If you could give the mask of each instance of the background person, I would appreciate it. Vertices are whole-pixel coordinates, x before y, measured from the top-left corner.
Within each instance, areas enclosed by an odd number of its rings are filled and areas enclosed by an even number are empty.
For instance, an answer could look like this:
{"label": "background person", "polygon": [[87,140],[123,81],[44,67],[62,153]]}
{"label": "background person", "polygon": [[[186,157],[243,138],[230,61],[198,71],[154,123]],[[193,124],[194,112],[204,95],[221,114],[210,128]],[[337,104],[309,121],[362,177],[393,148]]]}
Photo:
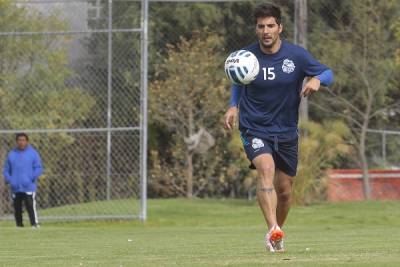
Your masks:
{"label": "background person", "polygon": [[40,155],[29,143],[28,135],[24,133],[20,133],[16,135],[16,147],[8,153],[4,164],[3,173],[6,183],[11,186],[15,220],[17,227],[23,227],[22,205],[24,201],[29,216],[30,222],[33,227],[39,227],[38,219],[36,209],[36,195],[37,181],[43,170]]}

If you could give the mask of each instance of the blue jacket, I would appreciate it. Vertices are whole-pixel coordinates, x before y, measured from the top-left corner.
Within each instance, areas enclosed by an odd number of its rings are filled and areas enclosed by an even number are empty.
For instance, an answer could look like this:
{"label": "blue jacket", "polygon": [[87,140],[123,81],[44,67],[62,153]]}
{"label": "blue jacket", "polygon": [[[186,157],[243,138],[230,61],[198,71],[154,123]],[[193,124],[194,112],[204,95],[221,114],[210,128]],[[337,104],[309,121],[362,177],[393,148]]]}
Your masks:
{"label": "blue jacket", "polygon": [[20,150],[17,148],[15,148],[9,152],[5,161],[3,169],[3,173],[6,182],[10,184],[12,192],[34,192],[36,189],[36,182],[43,170],[42,167],[41,159],[38,153],[32,146],[28,145],[24,150]]}

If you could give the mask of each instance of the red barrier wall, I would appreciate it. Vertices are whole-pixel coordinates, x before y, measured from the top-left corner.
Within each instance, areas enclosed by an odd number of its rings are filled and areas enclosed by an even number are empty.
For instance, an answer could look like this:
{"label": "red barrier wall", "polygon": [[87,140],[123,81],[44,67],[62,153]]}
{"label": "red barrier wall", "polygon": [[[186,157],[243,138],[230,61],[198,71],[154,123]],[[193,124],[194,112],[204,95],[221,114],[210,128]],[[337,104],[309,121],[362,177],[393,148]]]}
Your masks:
{"label": "red barrier wall", "polygon": [[[328,201],[332,202],[345,201],[351,201],[364,200],[362,173],[362,171],[358,169],[337,169],[328,171],[329,178],[327,194]],[[400,200],[400,170],[370,170],[369,173],[372,199],[377,200]]]}

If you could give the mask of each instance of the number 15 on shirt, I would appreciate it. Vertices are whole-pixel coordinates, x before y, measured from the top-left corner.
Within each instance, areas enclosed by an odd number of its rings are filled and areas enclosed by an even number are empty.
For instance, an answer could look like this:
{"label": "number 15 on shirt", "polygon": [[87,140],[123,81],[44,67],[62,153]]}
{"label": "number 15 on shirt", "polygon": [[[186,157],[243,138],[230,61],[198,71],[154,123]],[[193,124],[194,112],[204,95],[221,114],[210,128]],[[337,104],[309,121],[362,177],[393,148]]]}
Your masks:
{"label": "number 15 on shirt", "polygon": [[269,68],[263,67],[262,70],[263,70],[264,80],[274,80],[276,76],[274,71],[274,67],[267,67]]}

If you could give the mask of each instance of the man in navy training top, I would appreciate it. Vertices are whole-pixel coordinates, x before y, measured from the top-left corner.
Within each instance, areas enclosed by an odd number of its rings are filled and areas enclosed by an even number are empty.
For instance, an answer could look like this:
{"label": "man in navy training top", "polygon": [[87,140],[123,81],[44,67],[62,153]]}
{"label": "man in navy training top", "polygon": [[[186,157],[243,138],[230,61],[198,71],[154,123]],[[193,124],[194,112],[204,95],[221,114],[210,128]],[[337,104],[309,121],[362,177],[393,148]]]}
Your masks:
{"label": "man in navy training top", "polygon": [[[246,154],[251,163],[250,168],[256,168],[259,176],[257,184],[257,198],[267,224],[268,229],[265,239],[266,250],[272,252],[284,252],[283,241],[284,234],[282,228],[290,207],[293,177],[296,175],[298,158],[298,111],[301,97],[306,97],[319,90],[320,84],[327,86],[333,82],[333,74],[330,69],[313,58],[307,50],[287,42],[279,38],[283,28],[281,21],[281,12],[279,8],[271,4],[266,3],[258,6],[254,11],[254,18],[258,42],[242,49],[250,51],[257,57],[260,65],[260,71],[255,80],[248,85],[233,85],[230,106],[225,115],[225,127],[231,130],[239,112],[239,129]],[[303,85],[303,81],[306,76],[310,79]]]}
{"label": "man in navy training top", "polygon": [[28,136],[24,133],[20,133],[16,135],[16,139],[17,147],[11,150],[8,154],[4,164],[3,173],[6,183],[10,184],[11,187],[15,219],[17,227],[23,227],[22,206],[22,202],[24,202],[29,215],[31,225],[36,228],[39,227],[36,209],[35,190],[36,192],[36,183],[39,177],[42,173],[42,166],[41,159],[38,152],[30,145]]}

